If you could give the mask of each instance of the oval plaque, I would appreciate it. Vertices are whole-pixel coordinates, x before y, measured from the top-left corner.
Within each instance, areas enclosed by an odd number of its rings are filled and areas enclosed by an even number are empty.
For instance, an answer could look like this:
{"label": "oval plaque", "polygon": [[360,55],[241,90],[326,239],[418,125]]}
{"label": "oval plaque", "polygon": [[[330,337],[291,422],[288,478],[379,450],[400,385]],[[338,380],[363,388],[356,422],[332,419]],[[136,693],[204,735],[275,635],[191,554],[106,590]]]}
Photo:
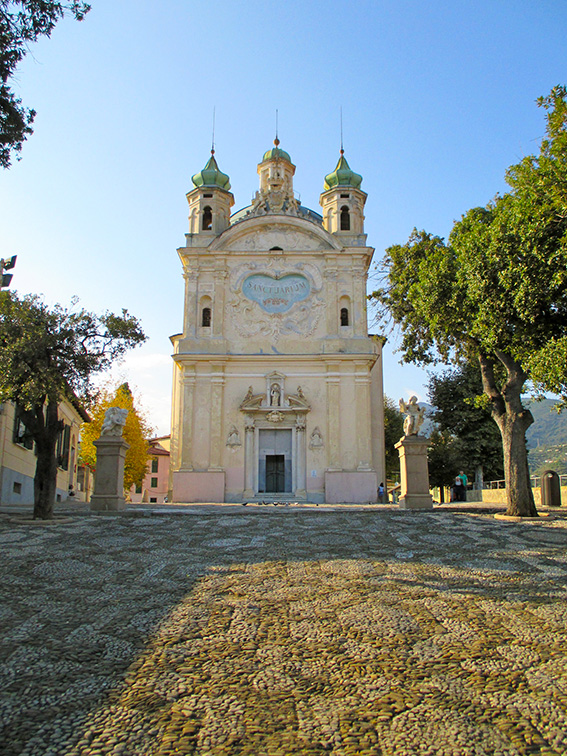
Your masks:
{"label": "oval plaque", "polygon": [[296,303],[306,299],[311,292],[311,287],[307,278],[300,274],[288,274],[278,278],[265,274],[254,274],[247,277],[243,283],[242,290],[244,296],[258,303],[263,310],[272,314],[286,312]]}

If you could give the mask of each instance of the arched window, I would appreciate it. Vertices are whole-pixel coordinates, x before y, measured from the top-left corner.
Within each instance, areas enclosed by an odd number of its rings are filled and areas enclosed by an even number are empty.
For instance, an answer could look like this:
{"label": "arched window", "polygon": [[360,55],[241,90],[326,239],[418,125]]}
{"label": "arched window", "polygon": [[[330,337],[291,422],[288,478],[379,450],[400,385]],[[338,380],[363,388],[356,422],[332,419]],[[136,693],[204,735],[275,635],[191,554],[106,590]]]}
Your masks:
{"label": "arched window", "polygon": [[340,231],[346,230],[350,230],[350,217],[349,208],[346,206],[342,206],[340,210]]}
{"label": "arched window", "polygon": [[340,309],[340,325],[343,326],[348,326],[349,324],[349,313],[348,308],[344,307]]}
{"label": "arched window", "polygon": [[273,246],[275,247],[270,248],[270,251],[283,251],[283,249],[282,248],[278,246]]}
{"label": "arched window", "polygon": [[202,230],[212,230],[212,210],[210,206],[205,206],[203,210],[202,225]]}
{"label": "arched window", "polygon": [[202,327],[210,327],[211,325],[211,308],[209,307],[204,307],[202,310]]}

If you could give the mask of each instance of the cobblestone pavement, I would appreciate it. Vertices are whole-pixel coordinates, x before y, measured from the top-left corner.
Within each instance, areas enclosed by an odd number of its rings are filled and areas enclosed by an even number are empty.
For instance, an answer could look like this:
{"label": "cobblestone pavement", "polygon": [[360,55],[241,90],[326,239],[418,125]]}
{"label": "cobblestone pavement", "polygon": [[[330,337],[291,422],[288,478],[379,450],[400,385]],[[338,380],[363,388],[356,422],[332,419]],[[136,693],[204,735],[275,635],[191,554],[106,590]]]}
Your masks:
{"label": "cobblestone pavement", "polygon": [[494,755],[567,754],[567,516],[527,523],[501,522],[487,515],[446,512],[411,513],[389,509],[337,511],[279,509],[202,509],[199,514],[166,514],[130,517],[77,516],[54,525],[36,526],[0,519],[0,626],[0,752],[5,756],[164,756],[168,754],[282,754]]}

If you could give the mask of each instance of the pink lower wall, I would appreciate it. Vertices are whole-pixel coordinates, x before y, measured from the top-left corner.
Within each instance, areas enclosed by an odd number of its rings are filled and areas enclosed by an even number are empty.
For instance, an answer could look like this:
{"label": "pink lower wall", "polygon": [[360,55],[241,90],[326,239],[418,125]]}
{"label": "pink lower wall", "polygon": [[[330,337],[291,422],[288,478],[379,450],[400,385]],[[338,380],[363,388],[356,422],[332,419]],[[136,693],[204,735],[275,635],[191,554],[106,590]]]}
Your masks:
{"label": "pink lower wall", "polygon": [[202,503],[206,502],[215,503],[220,503],[224,502],[225,494],[225,473],[221,471],[216,472],[173,472],[173,503]]}
{"label": "pink lower wall", "polygon": [[327,471],[325,474],[325,503],[352,503],[377,502],[377,485],[378,487],[377,474],[374,472],[331,472]]}

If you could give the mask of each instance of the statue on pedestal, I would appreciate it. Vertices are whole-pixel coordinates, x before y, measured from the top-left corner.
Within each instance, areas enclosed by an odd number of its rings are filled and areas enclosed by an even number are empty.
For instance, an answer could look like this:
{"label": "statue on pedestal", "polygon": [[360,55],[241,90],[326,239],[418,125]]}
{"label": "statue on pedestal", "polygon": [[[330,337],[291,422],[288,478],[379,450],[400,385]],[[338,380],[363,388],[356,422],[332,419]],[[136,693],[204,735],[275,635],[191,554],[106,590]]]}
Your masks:
{"label": "statue on pedestal", "polygon": [[418,435],[420,429],[424,422],[426,409],[424,407],[420,408],[417,403],[418,401],[416,396],[412,396],[407,404],[403,399],[399,400],[400,411],[406,415],[403,426],[404,436]]}
{"label": "statue on pedestal", "polygon": [[124,497],[124,468],[126,452],[130,447],[122,435],[129,410],[115,407],[111,407],[106,410],[99,439],[94,442],[97,452],[96,469],[93,494],[91,498],[91,510],[96,511],[117,512],[125,509],[126,505]]}

